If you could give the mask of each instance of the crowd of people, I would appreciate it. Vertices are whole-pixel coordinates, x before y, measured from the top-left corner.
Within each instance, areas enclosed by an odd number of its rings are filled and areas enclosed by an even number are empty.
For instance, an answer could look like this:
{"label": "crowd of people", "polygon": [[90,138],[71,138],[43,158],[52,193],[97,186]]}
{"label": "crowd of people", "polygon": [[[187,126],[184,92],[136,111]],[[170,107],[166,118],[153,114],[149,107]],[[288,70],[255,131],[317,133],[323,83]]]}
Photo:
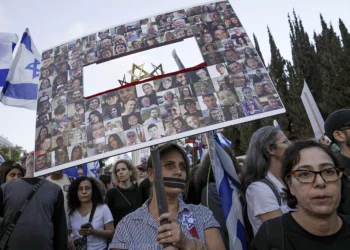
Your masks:
{"label": "crowd of people", "polygon": [[[159,146],[160,161],[164,183],[164,188],[169,213],[159,214],[156,193],[155,176],[151,157],[145,162],[136,167],[128,160],[118,160],[111,169],[111,175],[102,174],[97,178],[85,177],[82,169],[78,169],[79,177],[75,179],[64,174],[60,171],[52,173],[45,178],[33,177],[34,152],[28,155],[22,165],[9,160],[0,165],[0,221],[1,225],[0,249],[16,250],[21,249],[65,250],[84,249],[88,250],[161,249],[202,249],[214,250],[230,249],[230,240],[225,218],[216,184],[214,171],[209,154],[205,155],[196,166],[191,167],[186,154],[181,147],[173,143],[167,143]],[[325,123],[325,134],[330,140],[323,138],[319,141],[308,139],[292,141],[279,129],[271,126],[260,128],[251,137],[245,159],[238,161],[230,148],[224,148],[231,159],[244,190],[243,199],[246,203],[243,212],[246,240],[250,248],[262,250],[273,249],[348,249],[350,244],[350,147],[350,109],[342,109],[330,114]],[[334,152],[333,142],[339,148],[338,152]],[[233,210],[242,204],[232,203]]]}

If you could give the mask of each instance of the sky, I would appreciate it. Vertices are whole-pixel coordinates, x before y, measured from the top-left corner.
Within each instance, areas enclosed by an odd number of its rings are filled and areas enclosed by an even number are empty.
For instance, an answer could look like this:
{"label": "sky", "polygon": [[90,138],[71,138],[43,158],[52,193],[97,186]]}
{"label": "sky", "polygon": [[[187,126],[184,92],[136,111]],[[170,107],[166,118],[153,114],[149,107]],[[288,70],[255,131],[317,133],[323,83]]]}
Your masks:
{"label": "sky", "polygon": [[[97,1],[85,0],[62,0],[58,1],[46,0],[0,0],[0,32],[12,32],[21,37],[24,30],[28,27],[38,50],[41,52],[46,49],[59,45],[76,38],[113,26],[130,22],[154,15],[205,3],[212,2],[205,0],[178,0],[174,1],[164,0],[101,0]],[[332,22],[338,33],[338,18],[342,19],[350,30],[350,17],[348,13],[350,6],[350,0],[335,0],[331,1],[321,0],[291,0],[287,1],[275,0],[252,0],[248,1],[238,0],[230,0],[230,2],[251,39],[254,32],[257,36],[265,61],[268,62],[270,58],[270,53],[267,30],[267,26],[269,26],[276,43],[285,59],[291,59],[291,54],[287,14],[295,10],[302,20],[306,30],[312,38],[314,31],[320,32],[321,28],[319,16],[321,12],[327,23]],[[21,146],[28,151],[34,149],[35,127],[35,111],[5,106],[0,103],[0,134],[14,144]]]}

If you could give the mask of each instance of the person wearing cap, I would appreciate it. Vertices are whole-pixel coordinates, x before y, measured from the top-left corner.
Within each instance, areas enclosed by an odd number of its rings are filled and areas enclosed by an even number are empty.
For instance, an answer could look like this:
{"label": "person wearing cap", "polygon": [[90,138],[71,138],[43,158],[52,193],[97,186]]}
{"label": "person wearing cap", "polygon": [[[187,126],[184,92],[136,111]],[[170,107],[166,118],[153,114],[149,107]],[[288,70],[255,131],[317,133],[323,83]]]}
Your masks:
{"label": "person wearing cap", "polygon": [[[340,161],[340,166],[345,169],[344,172],[346,175],[350,175],[350,109],[342,109],[334,112],[329,115],[324,124],[325,134],[331,141],[337,145],[340,149],[338,156],[338,160]],[[344,201],[340,204],[338,212],[345,214],[350,215],[350,183],[346,187],[346,195]]]}
{"label": "person wearing cap", "polygon": [[254,102],[250,100],[246,100],[245,102],[246,106],[245,104],[246,108],[246,114],[250,116],[251,115],[253,115],[263,113],[259,110],[255,109],[256,107]]}
{"label": "person wearing cap", "polygon": [[138,138],[135,131],[133,130],[131,130],[127,132],[126,133],[127,146],[135,145],[141,142],[138,141]]}
{"label": "person wearing cap", "polygon": [[138,171],[139,175],[138,184],[140,185],[142,181],[143,181],[148,178],[147,167],[148,166],[144,163],[141,163],[141,164],[137,166]]}

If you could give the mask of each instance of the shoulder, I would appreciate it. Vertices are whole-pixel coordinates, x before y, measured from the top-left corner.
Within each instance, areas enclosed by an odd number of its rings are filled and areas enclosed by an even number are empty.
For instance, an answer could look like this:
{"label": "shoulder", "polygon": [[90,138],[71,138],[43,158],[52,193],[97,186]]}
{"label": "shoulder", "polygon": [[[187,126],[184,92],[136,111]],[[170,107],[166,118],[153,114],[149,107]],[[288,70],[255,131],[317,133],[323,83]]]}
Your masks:
{"label": "shoulder", "polygon": [[[126,229],[127,228],[132,228],[134,224],[135,225],[136,225],[136,221],[141,220],[145,217],[145,213],[146,213],[144,208],[143,206],[137,209],[133,212],[127,215],[118,223],[117,227],[120,228]],[[138,223],[137,225],[139,225]]]}
{"label": "shoulder", "polygon": [[246,191],[246,195],[247,201],[252,200],[264,200],[268,197],[270,197],[274,200],[276,200],[275,196],[273,192],[269,186],[263,182],[257,181],[258,182],[254,182],[249,185]]}

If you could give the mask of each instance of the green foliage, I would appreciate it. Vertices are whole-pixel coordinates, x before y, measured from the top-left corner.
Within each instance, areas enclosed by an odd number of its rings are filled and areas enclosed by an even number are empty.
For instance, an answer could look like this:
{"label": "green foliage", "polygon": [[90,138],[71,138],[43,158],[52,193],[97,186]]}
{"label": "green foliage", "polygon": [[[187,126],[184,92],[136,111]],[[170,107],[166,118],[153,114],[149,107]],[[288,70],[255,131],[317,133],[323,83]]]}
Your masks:
{"label": "green foliage", "polygon": [[17,162],[20,162],[22,157],[26,155],[27,155],[26,149],[25,151],[22,147],[18,146],[16,146],[11,148],[2,146],[0,146],[0,155],[6,160],[13,160]]}

